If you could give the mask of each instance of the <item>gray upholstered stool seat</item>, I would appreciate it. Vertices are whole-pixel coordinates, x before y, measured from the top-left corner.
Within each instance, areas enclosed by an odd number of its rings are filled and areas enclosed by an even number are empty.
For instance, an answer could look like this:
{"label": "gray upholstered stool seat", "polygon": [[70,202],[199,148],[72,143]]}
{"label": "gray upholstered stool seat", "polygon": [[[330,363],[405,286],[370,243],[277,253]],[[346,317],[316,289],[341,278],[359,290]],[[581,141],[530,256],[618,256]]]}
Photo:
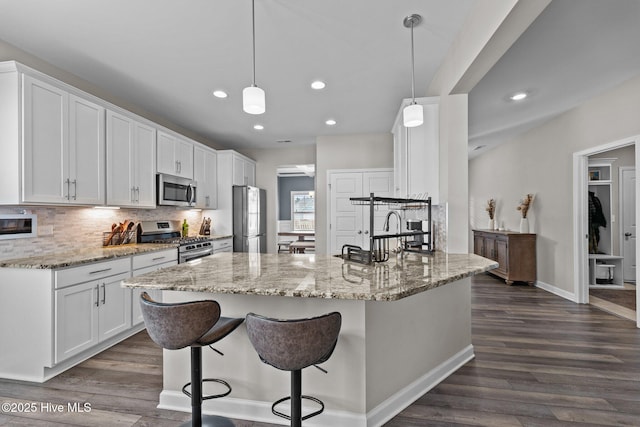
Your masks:
{"label": "gray upholstered stool seat", "polygon": [[[336,346],[341,326],[341,313],[333,312],[313,318],[284,320],[268,318],[251,313],[246,316],[246,326],[249,339],[262,361],[280,370],[291,371],[291,396],[277,400],[272,406],[272,412],[277,415],[290,420],[292,427],[301,427],[301,421],[317,415],[323,411],[325,405],[318,398],[301,395],[301,369],[327,361],[333,352]],[[314,401],[320,405],[320,409],[302,417],[302,398]],[[276,405],[291,399],[291,416],[275,410]]]}
{"label": "gray upholstered stool seat", "polygon": [[[203,418],[201,412],[202,400],[227,396],[231,391],[231,387],[226,381],[219,379],[202,379],[202,367],[201,350],[202,346],[211,345],[225,337],[236,329],[245,320],[241,318],[234,318],[220,317],[220,306],[216,301],[208,300],[179,303],[162,303],[154,301],[147,293],[143,291],[140,301],[144,321],[149,335],[154,342],[164,348],[169,350],[191,347],[191,382],[185,385],[182,391],[191,398],[192,410],[192,420],[184,425],[203,426]],[[227,387],[223,393],[206,396],[202,395],[202,382],[215,382]],[[204,425],[214,425],[214,421],[217,417],[204,417]],[[186,390],[191,384],[191,392]]]}

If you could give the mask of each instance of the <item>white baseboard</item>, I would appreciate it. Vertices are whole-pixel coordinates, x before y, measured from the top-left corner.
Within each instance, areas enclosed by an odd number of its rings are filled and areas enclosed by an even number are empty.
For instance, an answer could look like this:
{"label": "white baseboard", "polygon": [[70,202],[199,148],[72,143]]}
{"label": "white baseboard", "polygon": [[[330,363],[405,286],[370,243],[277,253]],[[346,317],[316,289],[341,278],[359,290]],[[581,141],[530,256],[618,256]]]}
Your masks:
{"label": "white baseboard", "polygon": [[539,288],[559,296],[575,303],[578,303],[578,299],[575,293],[570,292],[547,283],[540,281],[536,281],[535,286]]}
{"label": "white baseboard", "polygon": [[403,410],[416,400],[433,388],[465,364],[475,357],[474,353],[473,346],[470,344],[432,370],[390,397],[367,413],[367,427],[376,427],[381,426]]}
{"label": "white baseboard", "polygon": [[[466,363],[474,358],[473,346],[469,345],[434,369],[396,393],[377,406],[366,414],[326,409],[321,415],[306,420],[304,425],[308,427],[379,427],[392,418],[442,381]],[[283,425],[289,425],[289,421],[271,414],[271,408],[272,402],[267,402],[233,398],[222,398],[203,402],[203,413],[225,417],[239,419]],[[179,391],[170,391],[162,390],[158,408],[186,412],[191,412],[190,399]],[[303,406],[303,413],[307,412]]]}

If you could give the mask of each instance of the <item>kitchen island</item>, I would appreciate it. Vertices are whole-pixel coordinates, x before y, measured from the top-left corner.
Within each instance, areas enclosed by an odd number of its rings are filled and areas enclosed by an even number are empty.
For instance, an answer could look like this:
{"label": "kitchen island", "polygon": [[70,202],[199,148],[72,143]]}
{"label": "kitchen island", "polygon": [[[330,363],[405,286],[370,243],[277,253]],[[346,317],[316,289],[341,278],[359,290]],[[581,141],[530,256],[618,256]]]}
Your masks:
{"label": "kitchen island", "polygon": [[[430,255],[407,253],[383,263],[363,265],[324,255],[297,255],[222,253],[126,280],[122,286],[147,289],[162,289],[165,303],[213,298],[221,304],[223,316],[243,317],[249,312],[280,318],[298,318],[315,316],[333,311],[341,312],[343,320],[339,341],[331,358],[323,366],[329,374],[310,368],[303,372],[303,393],[317,397],[326,403],[324,414],[306,421],[307,426],[377,426],[381,425],[472,358],[471,325],[470,276],[496,268],[497,263],[472,254],[437,253]],[[203,402],[203,412],[236,418],[276,423],[284,422],[270,413],[271,402],[289,394],[289,374],[261,363],[242,327],[215,346],[227,356],[221,357],[212,351],[203,351],[203,376],[227,379],[234,389],[230,397]],[[189,377],[189,351],[185,350],[164,351],[163,384],[159,408],[190,411],[189,399],[180,392]]]}

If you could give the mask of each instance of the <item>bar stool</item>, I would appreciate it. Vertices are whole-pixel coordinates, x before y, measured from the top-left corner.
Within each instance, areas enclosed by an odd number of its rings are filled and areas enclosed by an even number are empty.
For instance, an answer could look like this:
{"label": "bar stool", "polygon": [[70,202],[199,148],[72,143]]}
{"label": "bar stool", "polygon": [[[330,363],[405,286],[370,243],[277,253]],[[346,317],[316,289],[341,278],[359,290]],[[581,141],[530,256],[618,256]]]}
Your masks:
{"label": "bar stool", "polygon": [[[272,404],[272,414],[291,420],[290,427],[301,427],[302,421],[322,413],[324,409],[324,403],[317,398],[301,394],[301,370],[309,366],[320,364],[329,359],[336,346],[341,326],[341,313],[333,312],[318,317],[303,319],[282,320],[264,317],[250,312],[246,317],[246,326],[249,339],[262,361],[278,369],[291,372],[291,395],[278,400]],[[302,398],[316,402],[321,408],[302,417]],[[275,406],[287,400],[291,400],[291,416],[275,410]],[[326,373],[325,369],[316,367]]]}
{"label": "bar stool", "polygon": [[[182,425],[189,426],[215,425],[215,421],[221,418],[210,416],[202,417],[201,407],[202,401],[227,396],[231,391],[231,387],[226,381],[219,379],[202,379],[202,346],[210,346],[225,337],[236,329],[245,320],[241,318],[234,318],[220,317],[220,306],[216,301],[207,300],[178,303],[162,303],[154,301],[147,293],[143,291],[140,301],[144,322],[149,335],[154,342],[163,348],[171,350],[184,348],[190,345],[191,351],[191,382],[186,384],[182,389],[183,393],[191,398],[192,414],[192,420]],[[202,382],[215,382],[224,385],[226,390],[219,394],[202,396]],[[186,391],[191,384],[191,392]],[[212,347],[215,352],[223,354]]]}

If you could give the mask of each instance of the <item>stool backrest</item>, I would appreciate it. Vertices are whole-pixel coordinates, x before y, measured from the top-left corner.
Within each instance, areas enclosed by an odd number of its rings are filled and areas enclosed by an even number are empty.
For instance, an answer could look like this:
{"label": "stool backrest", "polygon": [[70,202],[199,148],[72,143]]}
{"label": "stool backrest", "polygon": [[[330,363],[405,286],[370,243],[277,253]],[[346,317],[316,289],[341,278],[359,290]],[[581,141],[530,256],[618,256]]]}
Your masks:
{"label": "stool backrest", "polygon": [[283,320],[268,318],[252,313],[248,314],[245,319],[248,337],[262,361],[279,369],[289,371],[299,370],[326,361],[331,355],[336,345],[341,326],[341,313],[333,312],[328,314],[312,318],[304,319]]}
{"label": "stool backrest", "polygon": [[214,326],[220,317],[220,306],[216,301],[208,300],[179,303],[162,303],[154,301],[147,293],[143,292],[140,299],[141,308],[146,328],[152,340],[157,344],[166,349],[179,349],[189,346],[194,343]]}

